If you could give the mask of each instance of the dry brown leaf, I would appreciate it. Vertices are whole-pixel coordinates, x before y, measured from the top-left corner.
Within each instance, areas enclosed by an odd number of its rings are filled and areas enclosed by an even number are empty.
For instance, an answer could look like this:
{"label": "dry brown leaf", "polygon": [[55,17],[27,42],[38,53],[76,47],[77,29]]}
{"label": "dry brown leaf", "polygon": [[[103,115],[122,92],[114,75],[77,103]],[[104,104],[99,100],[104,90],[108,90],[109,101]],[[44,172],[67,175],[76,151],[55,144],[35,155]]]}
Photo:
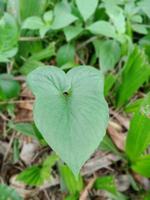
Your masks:
{"label": "dry brown leaf", "polygon": [[126,136],[125,135],[118,132],[117,131],[115,128],[109,125],[108,128],[108,132],[113,141],[118,148],[119,150],[124,151],[125,146]]}

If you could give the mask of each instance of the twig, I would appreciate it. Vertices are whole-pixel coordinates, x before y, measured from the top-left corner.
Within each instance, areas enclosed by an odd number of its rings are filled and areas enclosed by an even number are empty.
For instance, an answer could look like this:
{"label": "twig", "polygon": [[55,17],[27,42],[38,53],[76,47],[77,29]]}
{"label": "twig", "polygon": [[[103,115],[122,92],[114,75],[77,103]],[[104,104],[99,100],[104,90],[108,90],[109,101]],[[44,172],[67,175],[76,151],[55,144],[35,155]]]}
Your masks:
{"label": "twig", "polygon": [[13,80],[21,81],[22,82],[26,80],[25,76],[17,76],[13,78],[15,79]]}
{"label": "twig", "polygon": [[120,133],[116,131],[116,129],[110,125],[108,127],[108,132],[113,141],[119,150],[124,151],[125,149],[125,144],[126,136],[124,134],[120,134]]}
{"label": "twig", "polygon": [[34,103],[34,100],[12,100],[10,101],[4,101],[0,102],[0,105],[10,104],[14,104],[27,103]]}
{"label": "twig", "polygon": [[88,44],[99,38],[98,36],[95,36],[87,40],[77,47],[77,51],[81,49],[82,48],[83,48]]}
{"label": "twig", "polygon": [[38,37],[21,37],[20,36],[19,41],[27,41],[25,42],[34,41],[38,41],[46,38],[45,36],[44,38]]}
{"label": "twig", "polygon": [[87,200],[90,189],[91,190],[96,179],[96,176],[94,176],[89,182],[81,194],[79,200]]}
{"label": "twig", "polygon": [[49,196],[45,188],[43,191],[45,196],[47,200],[50,200]]}
{"label": "twig", "polygon": [[122,126],[124,126],[124,129],[125,127],[128,131],[129,127],[129,120],[126,118],[122,116],[118,113],[114,111],[111,109],[110,110],[110,114],[112,114],[114,118],[115,118],[119,121]]}
{"label": "twig", "polygon": [[10,121],[9,118],[7,118],[4,114],[0,112],[0,117],[5,121]]}
{"label": "twig", "polygon": [[13,133],[10,140],[7,151],[6,152],[4,156],[4,162],[6,160],[10,151],[13,141],[15,137],[15,133],[16,134],[14,131]]}

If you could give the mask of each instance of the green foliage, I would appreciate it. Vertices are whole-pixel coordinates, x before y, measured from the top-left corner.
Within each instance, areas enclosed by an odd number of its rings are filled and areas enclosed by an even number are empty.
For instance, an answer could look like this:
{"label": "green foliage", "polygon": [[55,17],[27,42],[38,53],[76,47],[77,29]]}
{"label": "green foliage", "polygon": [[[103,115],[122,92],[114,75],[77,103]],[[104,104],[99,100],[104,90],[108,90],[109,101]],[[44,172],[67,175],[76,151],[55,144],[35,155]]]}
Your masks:
{"label": "green foliage", "polygon": [[115,83],[117,79],[117,76],[110,73],[111,74],[107,74],[105,77],[104,90],[104,95],[107,96]]}
{"label": "green foliage", "polygon": [[82,0],[82,1],[80,0],[76,0],[76,3],[81,14],[84,20],[86,21],[94,12],[95,11],[98,4],[98,0]]}
{"label": "green foliage", "polygon": [[26,75],[35,69],[40,66],[46,66],[42,63],[40,62],[38,62],[47,58],[50,58],[55,55],[55,45],[54,43],[50,43],[46,48],[38,52],[33,54],[33,55],[29,57],[21,68],[20,71],[24,74]]}
{"label": "green foliage", "polygon": [[149,171],[150,165],[150,155],[144,155],[146,156],[141,156],[141,157],[135,160],[135,162],[131,165],[133,166],[131,166],[134,171],[141,175],[145,177],[149,177],[148,178],[150,177],[150,169]]}
{"label": "green foliage", "polygon": [[88,30],[92,33],[97,35],[101,35],[112,38],[116,38],[116,35],[115,28],[111,25],[112,24],[106,21],[101,21],[103,20],[99,21],[98,21],[88,27],[87,30]]}
{"label": "green foliage", "polygon": [[65,161],[72,170],[75,175],[78,175],[80,169],[84,163],[90,156],[98,146],[105,134],[105,130],[108,122],[108,108],[103,96],[103,77],[100,71],[88,66],[77,67],[71,70],[66,74],[60,69],[50,66],[52,67],[39,68],[31,73],[28,77],[28,83],[36,98],[36,102],[34,108],[34,119],[36,125],[49,145],[53,148],[63,161]]}
{"label": "green foliage", "polygon": [[40,17],[34,16],[30,16],[32,17],[29,17],[24,21],[22,25],[22,29],[27,29],[34,30],[39,29],[44,25]]}
{"label": "green foliage", "polygon": [[[149,170],[150,162],[148,151],[150,140],[150,105],[148,92],[150,87],[150,39],[149,35],[150,9],[150,0],[100,0],[0,0],[0,111],[0,125],[1,139],[6,142],[11,136],[12,131],[26,135],[38,140],[41,145],[50,145],[67,165],[58,163],[61,179],[61,185],[67,195],[64,199],[78,200],[83,186],[83,180],[81,176],[77,179],[78,172],[84,163],[98,147],[103,151],[111,152],[121,159],[120,169],[129,175],[132,189],[138,192],[135,196],[147,199],[145,191],[141,191],[142,186],[136,187],[132,177],[132,171],[149,178],[150,176]],[[104,134],[108,123],[108,108],[103,96],[107,98],[110,108],[124,116],[131,118],[129,130],[122,129],[120,130],[128,132],[125,151],[120,153],[109,136]],[[50,156],[41,164],[29,167],[19,175],[20,180],[31,186],[41,186],[49,177],[53,166],[57,160],[56,156]],[[35,123],[14,123],[22,113],[19,102],[28,101],[28,95],[24,97],[24,91],[26,75],[28,75],[27,81],[35,96],[35,104],[33,112]],[[110,199],[123,200],[127,198],[118,192],[112,175],[96,179],[95,186],[100,189],[104,189],[109,192]],[[11,152],[13,162],[19,164],[20,134],[16,134],[12,144]],[[12,190],[3,185],[2,190],[8,189],[8,198],[11,199]],[[101,68],[100,72],[94,68]],[[87,66],[78,67],[82,64]],[[57,68],[50,65],[57,65]]]}
{"label": "green foliage", "polygon": [[3,200],[9,200],[7,199],[16,200],[23,200],[20,196],[15,190],[4,184],[0,184],[0,199]]}
{"label": "green foliage", "polygon": [[100,149],[104,151],[112,152],[113,153],[116,155],[120,156],[121,154],[118,150],[114,143],[112,141],[110,137],[106,134],[103,140],[100,145]]}
{"label": "green foliage", "polygon": [[[134,116],[131,121],[127,139],[126,144],[126,153],[131,162],[135,162],[144,152],[150,143],[150,125],[149,112],[148,114],[145,108],[150,105],[150,95],[148,95],[142,103],[138,110],[134,115]],[[134,140],[134,144],[133,146],[133,142]]]}
{"label": "green foliage", "polygon": [[[130,160],[135,161],[144,151],[148,146],[150,142],[150,122],[149,118],[142,113],[138,112],[134,115],[134,116],[131,122],[128,134],[126,146],[126,152]],[[133,146],[133,142],[134,140],[134,144]]]}
{"label": "green foliage", "polygon": [[125,22],[125,16],[122,8],[118,6],[113,3],[109,3],[111,2],[105,4],[106,12],[110,18],[114,25],[116,29],[119,34],[124,34],[125,32],[126,25]]}
{"label": "green foliage", "polygon": [[52,168],[55,164],[58,159],[58,157],[54,154],[52,155],[47,157],[41,165],[36,166],[32,166],[26,169],[18,175],[17,179],[20,181],[21,181],[28,185],[33,186],[39,186],[43,184],[46,180],[50,178]]}
{"label": "green foliage", "polygon": [[83,29],[81,26],[82,25],[78,25],[76,26],[69,26],[64,29],[64,32],[66,39],[68,42],[72,40],[78,36],[78,35],[82,33]]}
{"label": "green foliage", "polygon": [[63,28],[69,25],[75,21],[77,20],[76,16],[72,15],[71,10],[71,8],[68,2],[63,0],[64,1],[59,2],[61,3],[56,4],[54,11],[54,20],[52,24],[51,28],[55,30]]}
{"label": "green foliage", "polygon": [[13,123],[9,124],[9,127],[27,136],[29,136],[37,139],[43,144],[45,144],[45,142],[41,134],[36,127],[34,123],[18,123],[12,124]]}
{"label": "green foliage", "polygon": [[98,47],[98,51],[100,67],[101,68],[103,72],[105,72],[109,70],[113,69],[119,60],[120,59],[121,51],[120,47],[117,41],[113,40],[104,40],[106,41],[101,41]]}
{"label": "green foliage", "polygon": [[[21,18],[22,21],[28,17],[33,16],[40,16],[43,12],[45,9],[47,4],[47,0],[16,0],[16,2],[18,1],[20,5],[19,10]],[[16,5],[15,6],[16,8]]]}
{"label": "green foliage", "polygon": [[[143,84],[143,83],[147,81],[150,76],[150,66],[147,61],[146,57],[143,51],[142,51],[137,47],[135,47],[131,54],[129,56],[127,62],[126,62],[121,75],[121,79],[118,87],[117,88],[117,94],[116,96],[117,106],[120,107],[128,102],[129,100],[132,96]],[[132,86],[131,84],[132,82]],[[130,84],[130,88],[129,86]]]}
{"label": "green foliage", "polygon": [[12,75],[6,74],[0,74],[0,100],[7,100],[18,96],[20,91],[20,87],[19,83],[15,80],[14,79]]}
{"label": "green foliage", "polygon": [[94,184],[94,188],[98,190],[98,189],[105,190],[113,194],[116,194],[117,192],[115,181],[113,176],[105,176],[103,177],[97,178]]}
{"label": "green foliage", "polygon": [[61,46],[57,53],[56,62],[57,60],[57,65],[59,66],[66,65],[64,64],[71,62],[69,63],[74,63],[75,57],[75,48],[73,44],[69,43],[68,44]]}
{"label": "green foliage", "polygon": [[18,36],[19,36],[18,32],[18,28],[14,18],[10,15],[8,13],[4,13],[6,14],[0,19],[0,62],[6,62],[17,53],[17,48]]}
{"label": "green foliage", "polygon": [[73,173],[71,171],[67,166],[63,164],[59,164],[59,169],[62,181],[62,187],[64,186],[72,197],[73,198],[75,197],[73,196],[78,196],[81,191],[82,191],[83,187],[83,181],[81,176],[80,175],[77,177],[75,177]]}

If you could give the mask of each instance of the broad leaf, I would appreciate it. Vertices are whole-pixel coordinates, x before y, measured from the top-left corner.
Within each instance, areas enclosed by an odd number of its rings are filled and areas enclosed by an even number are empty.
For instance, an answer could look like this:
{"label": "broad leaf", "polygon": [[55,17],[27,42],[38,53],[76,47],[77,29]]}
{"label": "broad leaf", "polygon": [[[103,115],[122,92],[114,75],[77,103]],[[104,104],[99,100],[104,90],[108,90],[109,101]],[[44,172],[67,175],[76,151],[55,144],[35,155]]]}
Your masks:
{"label": "broad leaf", "polygon": [[26,29],[35,30],[39,29],[44,26],[44,23],[41,18],[36,16],[33,16],[28,18],[23,22],[22,27],[22,29]]}
{"label": "broad leaf", "polygon": [[71,62],[69,63],[74,63],[75,57],[75,48],[73,44],[69,43],[67,44],[66,44],[60,47],[60,48],[57,53],[56,59],[58,67],[59,66],[61,66],[65,64]]}
{"label": "broad leaf", "polygon": [[17,97],[18,96],[20,91],[20,87],[19,83],[15,80],[13,80],[13,76],[12,76],[9,74],[1,74],[0,77],[0,99],[9,99],[15,97]]}
{"label": "broad leaf", "polygon": [[115,29],[109,22],[101,20],[102,21],[98,21],[94,23],[88,27],[87,26],[87,30],[88,30],[92,33],[98,35],[102,35],[107,37],[116,38],[116,34]]}
{"label": "broad leaf", "polygon": [[98,0],[76,0],[76,3],[80,12],[84,19],[86,21],[94,12],[95,11],[98,4]]}
{"label": "broad leaf", "polygon": [[18,23],[19,21],[20,23],[20,7],[19,0],[8,0],[7,3],[7,12],[14,16]]}
{"label": "broad leaf", "polygon": [[150,18],[150,1],[148,0],[141,0],[143,1],[139,1],[139,4],[140,8],[144,11],[146,15]]}
{"label": "broad leaf", "polygon": [[149,179],[150,175],[150,155],[145,155],[147,156],[143,156],[135,161],[135,164],[134,162],[132,166],[131,166],[133,170],[137,172],[139,174],[145,177],[148,177]]}
{"label": "broad leaf", "polygon": [[19,0],[20,8],[20,15],[22,20],[26,19],[27,17],[34,16],[41,16],[45,9],[47,2],[47,0]]}
{"label": "broad leaf", "polygon": [[55,8],[54,11],[54,20],[51,26],[52,29],[60,29],[65,27],[69,25],[78,19],[73,15],[71,13],[71,9],[68,3],[65,2],[67,1],[63,1],[59,3],[58,3]]}
{"label": "broad leaf", "polygon": [[11,123],[10,122],[9,127],[27,136],[33,137],[37,139],[42,143],[44,143],[44,140],[41,134],[36,127],[35,124],[31,123],[17,123],[13,124]]}
{"label": "broad leaf", "polygon": [[[150,143],[150,120],[149,116],[150,112],[149,110],[150,104],[150,95],[148,95],[144,101],[145,102],[142,102],[140,107],[136,113],[131,121],[126,143],[126,153],[130,160],[133,161],[134,161],[143,153]],[[134,144],[133,146],[133,142],[134,140]]]}
{"label": "broad leaf", "polygon": [[34,119],[37,127],[43,135],[46,141],[68,165],[77,176],[81,167],[94,151],[102,140],[105,134],[108,121],[108,108],[105,100],[103,96],[103,77],[100,71],[88,66],[83,66],[77,67],[71,70],[66,74],[60,69],[52,66],[51,67],[39,68],[30,74],[27,79],[28,84],[36,97],[36,101],[34,107]]}
{"label": "broad leaf", "polygon": [[0,184],[0,199],[3,200],[9,200],[7,199],[16,200],[23,200],[21,196],[20,198],[20,195],[12,188],[4,184]]}
{"label": "broad leaf", "polygon": [[18,34],[18,28],[16,23],[13,17],[7,13],[5,13],[5,14],[0,20],[0,62],[7,62],[7,58],[8,59],[12,57],[16,54],[17,50]]}
{"label": "broad leaf", "polygon": [[148,25],[140,24],[133,24],[132,27],[133,30],[138,33],[143,34],[147,34],[148,33],[147,26]]}
{"label": "broad leaf", "polygon": [[129,100],[136,91],[142,86],[145,81],[147,81],[150,76],[150,66],[147,61],[147,59],[143,51],[142,51],[137,47],[136,46],[130,55],[124,67],[122,72],[121,79],[120,83],[118,83],[117,97],[117,106],[120,107],[128,102]]}
{"label": "broad leaf", "polygon": [[113,69],[119,60],[121,55],[121,50],[119,45],[117,41],[113,40],[105,40],[107,41],[103,41],[99,47],[99,56],[100,68],[101,68],[103,72],[105,72],[109,70]]}
{"label": "broad leaf", "polygon": [[120,7],[113,4],[107,3],[106,6],[106,11],[113,23],[116,28],[117,32],[121,34],[124,34],[126,29],[125,18],[124,13],[123,15],[123,11]]}
{"label": "broad leaf", "polygon": [[47,58],[51,59],[50,58],[55,55],[55,45],[54,43],[50,43],[49,46],[44,49],[43,49],[40,51],[35,53],[27,59],[23,66],[22,66],[20,70],[21,72],[22,73],[26,75],[30,72],[37,68],[39,66],[44,66],[44,63],[39,62],[39,61]]}
{"label": "broad leaf", "polygon": [[69,41],[73,39],[79,35],[83,30],[84,29],[80,26],[69,26],[65,28],[64,31],[65,36],[68,42]]}

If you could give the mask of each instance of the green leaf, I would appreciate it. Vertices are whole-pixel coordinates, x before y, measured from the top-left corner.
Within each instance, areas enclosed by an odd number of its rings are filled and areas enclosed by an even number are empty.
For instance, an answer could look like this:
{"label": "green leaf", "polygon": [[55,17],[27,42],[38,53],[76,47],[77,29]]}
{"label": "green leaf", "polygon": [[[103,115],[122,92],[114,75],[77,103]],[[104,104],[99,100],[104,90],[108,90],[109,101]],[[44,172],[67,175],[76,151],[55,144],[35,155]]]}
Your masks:
{"label": "green leaf", "polygon": [[[126,153],[130,160],[133,161],[134,161],[143,153],[150,143],[150,120],[148,116],[143,113],[142,114],[139,110],[134,116],[131,122],[127,138],[126,145]],[[133,142],[134,140],[134,144],[133,146]]]}
{"label": "green leaf", "polygon": [[146,29],[146,25],[142,24],[132,24],[132,28],[135,32],[146,35],[148,32],[147,27]]}
{"label": "green leaf", "polygon": [[9,200],[7,199],[16,200],[23,200],[21,196],[20,198],[20,196],[15,190],[4,184],[0,184],[0,199],[3,200]]}
{"label": "green leaf", "polygon": [[106,40],[102,42],[99,48],[99,56],[100,68],[101,68],[103,72],[105,72],[109,70],[113,69],[119,60],[121,55],[121,50],[118,42],[114,40]]}
{"label": "green leaf", "polygon": [[149,200],[150,198],[150,192],[148,190],[148,192],[142,195],[143,196],[142,200]]}
{"label": "green leaf", "polygon": [[27,75],[28,74],[35,69],[40,66],[45,66],[47,65],[43,65],[45,64],[41,62],[36,60],[32,60],[32,56],[27,60],[26,61],[21,68],[20,71],[22,74]]}
{"label": "green leaf", "polygon": [[145,177],[148,177],[149,179],[150,175],[150,155],[147,155],[143,156],[136,160],[135,163],[131,164],[133,165],[131,166],[134,171],[141,175]]}
{"label": "green leaf", "polygon": [[9,74],[1,74],[0,77],[0,99],[4,100],[5,99],[10,99],[18,96],[20,91],[20,87],[19,83],[15,80],[12,78],[14,77]]}
{"label": "green leaf", "polygon": [[105,78],[104,89],[104,96],[106,97],[109,93],[109,92],[112,88],[117,79],[117,76],[114,75],[110,73],[108,74],[107,74]]}
{"label": "green leaf", "polygon": [[36,97],[36,100],[34,108],[34,119],[37,127],[43,135],[46,141],[61,158],[62,160],[66,162],[76,176],[78,174],[80,169],[85,162],[95,150],[104,137],[108,120],[108,108],[103,95],[103,77],[100,71],[88,66],[83,66],[75,67],[66,74],[61,69],[51,66],[52,67],[39,68],[30,73],[27,79],[28,84]]}
{"label": "green leaf", "polygon": [[12,123],[8,126],[11,128],[27,136],[33,137],[36,138],[41,142],[43,142],[44,139],[43,138],[41,134],[36,127],[35,124],[31,123],[18,123],[12,124]]}
{"label": "green leaf", "polygon": [[18,23],[19,22],[20,24],[20,19],[21,21],[20,16],[20,11],[19,0],[7,0],[7,12],[11,14],[13,16],[14,16]]}
{"label": "green leaf", "polygon": [[113,4],[107,3],[106,6],[106,11],[113,23],[116,28],[117,32],[120,34],[124,34],[126,29],[125,17],[123,13],[123,10],[118,6]]}
{"label": "green leaf", "polygon": [[25,20],[22,24],[22,27],[20,28],[24,29],[37,30],[44,26],[44,23],[41,18],[36,16],[31,16],[33,17],[29,17],[26,19]]}
{"label": "green leaf", "polygon": [[74,63],[75,57],[75,48],[73,44],[69,43],[67,44],[66,44],[60,47],[60,48],[57,53],[56,59],[58,67],[59,66],[61,66],[69,62],[72,63]]}
{"label": "green leaf", "polygon": [[142,0],[141,2],[140,0],[138,4],[139,6],[150,19],[150,1],[148,0]]}
{"label": "green leaf", "polygon": [[114,153],[116,155],[121,156],[121,154],[118,150],[114,143],[112,141],[110,137],[106,134],[105,137],[104,137],[102,142],[101,143],[99,148],[103,151],[106,151]]}
{"label": "green leaf", "polygon": [[76,195],[70,195],[64,198],[66,199],[63,200],[78,200],[78,196]]}
{"label": "green leaf", "polygon": [[130,113],[134,113],[138,111],[140,107],[142,102],[143,102],[143,98],[139,98],[141,99],[138,99],[135,101],[128,104],[125,108],[125,112]]}
{"label": "green leaf", "polygon": [[114,177],[112,176],[106,176],[98,178],[97,178],[94,184],[94,188],[98,190],[98,189],[103,190],[105,190],[113,194],[116,194],[117,192],[117,190]]}
{"label": "green leaf", "polygon": [[142,51],[137,47],[136,46],[128,58],[127,62],[126,62],[121,75],[121,79],[120,83],[118,83],[117,95],[116,96],[117,106],[120,107],[128,102],[129,100],[134,94],[143,84],[143,83],[147,81],[150,76],[150,65],[148,64],[146,56],[143,51]]}
{"label": "green leaf", "polygon": [[60,174],[63,182],[65,186],[69,193],[70,194],[72,195],[79,194],[83,188],[83,181],[81,175],[80,177],[80,174],[78,178],[74,176],[74,175],[71,171],[66,165],[60,164],[59,167]]}
{"label": "green leaf", "polygon": [[51,24],[53,19],[53,14],[52,10],[48,10],[50,11],[45,12],[43,16],[43,20],[48,24]]}
{"label": "green leaf", "polygon": [[76,3],[79,10],[84,19],[85,22],[95,11],[98,4],[98,0],[76,0]]}
{"label": "green leaf", "polygon": [[49,46],[36,53],[35,53],[27,59],[23,66],[22,66],[20,70],[21,72],[22,73],[26,75],[30,72],[37,68],[37,67],[42,66],[46,66],[42,63],[38,61],[43,60],[47,58],[50,58],[55,55],[55,45],[54,43],[50,43]]}
{"label": "green leaf", "polygon": [[12,57],[16,54],[17,50],[17,45],[19,33],[18,35],[18,28],[16,23],[14,19],[10,14],[6,13],[5,13],[3,17],[0,20],[0,62],[7,62],[7,58],[8,59]]}
{"label": "green leaf", "polygon": [[43,184],[44,182],[45,181],[50,177],[52,168],[55,164],[58,159],[58,157],[57,156],[53,154],[53,155],[47,157],[45,161],[44,161],[42,165],[34,166],[32,166],[26,169],[17,176],[17,178],[18,180],[23,182],[28,185],[33,186],[39,186]]}
{"label": "green leaf", "polygon": [[88,27],[87,26],[87,30],[88,30],[92,33],[97,35],[101,35],[112,38],[116,38],[116,34],[115,29],[109,22],[101,20],[102,21],[98,21],[94,23]]}
{"label": "green leaf", "polygon": [[65,28],[64,31],[65,36],[68,42],[70,41],[79,35],[83,30],[84,29],[80,26],[69,26]]}
{"label": "green leaf", "polygon": [[109,197],[113,200],[129,200],[128,197],[123,194],[119,192],[118,191],[116,195],[112,194],[109,195]]}
{"label": "green leaf", "polygon": [[47,4],[47,0],[19,0],[20,8],[20,14],[22,21],[27,18],[31,16],[41,16],[43,13],[45,9]]}
{"label": "green leaf", "polygon": [[54,20],[51,26],[51,28],[55,30],[63,28],[69,25],[78,19],[73,15],[71,14],[71,10],[70,5],[65,1],[61,1],[63,2],[58,3],[55,8],[54,11]]}

